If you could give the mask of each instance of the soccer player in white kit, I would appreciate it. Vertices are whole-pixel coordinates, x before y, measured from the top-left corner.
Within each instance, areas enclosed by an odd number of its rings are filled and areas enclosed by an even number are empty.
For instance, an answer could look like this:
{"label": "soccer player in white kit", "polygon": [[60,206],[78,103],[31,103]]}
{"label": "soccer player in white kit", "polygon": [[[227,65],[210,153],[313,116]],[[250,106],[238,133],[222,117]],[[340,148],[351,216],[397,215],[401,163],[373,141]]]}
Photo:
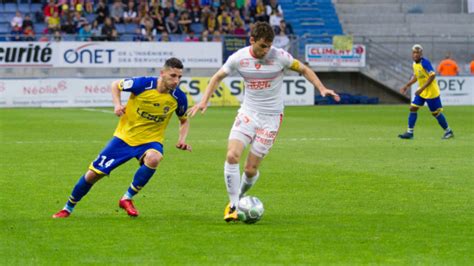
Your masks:
{"label": "soccer player in white kit", "polygon": [[[294,58],[284,50],[272,47],[272,43],[275,35],[271,26],[265,22],[257,22],[251,32],[250,39],[250,46],[241,49],[231,55],[219,71],[212,77],[200,102],[189,110],[189,116],[193,117],[200,109],[203,114],[207,108],[209,99],[223,79],[230,74],[236,71],[243,77],[245,88],[244,100],[239,110],[229,136],[227,154],[224,169],[225,181],[230,202],[226,207],[223,218],[226,222],[239,220],[236,211],[240,197],[253,186],[259,177],[259,165],[272,146],[278,133],[282,120],[284,107],[282,91],[282,83],[285,69],[290,69],[301,74],[317,88],[322,96],[330,96],[339,101],[339,96],[332,90],[327,89],[312,70]],[[239,162],[244,149],[250,144],[250,150],[241,179]]]}

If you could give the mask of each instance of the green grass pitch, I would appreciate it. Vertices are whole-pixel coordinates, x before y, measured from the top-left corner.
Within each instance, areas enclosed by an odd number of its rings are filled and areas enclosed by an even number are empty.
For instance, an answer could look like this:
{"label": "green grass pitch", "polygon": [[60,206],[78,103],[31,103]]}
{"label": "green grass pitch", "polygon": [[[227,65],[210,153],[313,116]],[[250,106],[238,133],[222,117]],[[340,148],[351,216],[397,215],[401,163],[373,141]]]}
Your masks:
{"label": "green grass pitch", "polygon": [[267,264],[354,264],[425,265],[448,264],[465,265],[474,263],[474,107],[446,107],[445,114],[456,135],[452,140],[441,140],[442,131],[426,109],[420,110],[414,140],[401,140],[396,137],[406,129],[408,105],[393,106],[352,106],[288,107],[276,144],[262,165],[260,180],[249,193],[259,197],[265,205],[264,218],[256,225],[226,224],[223,220],[223,210],[228,200],[222,175],[228,134],[237,108],[210,108],[206,114],[193,119],[188,139],[194,150],[191,154],[173,148],[177,138],[177,119],[173,118],[167,131],[165,145],[165,158],[152,180],[135,199],[141,217],[129,218],[118,206],[118,201],[127,188],[138,164],[133,160],[120,167],[93,187],[91,191],[78,205],[70,219],[54,220],[51,215],[62,208],[75,183],[110,138],[118,120],[108,109],[0,109],[0,264],[14,265],[37,264],[45,265],[98,264],[236,264],[244,265]]}

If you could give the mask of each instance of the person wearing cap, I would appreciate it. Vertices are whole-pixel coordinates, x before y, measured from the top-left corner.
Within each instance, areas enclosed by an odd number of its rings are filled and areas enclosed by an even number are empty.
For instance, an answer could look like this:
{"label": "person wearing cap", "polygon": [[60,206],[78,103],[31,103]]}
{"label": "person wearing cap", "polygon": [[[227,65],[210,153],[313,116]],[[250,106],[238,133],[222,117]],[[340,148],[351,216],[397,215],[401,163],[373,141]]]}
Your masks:
{"label": "person wearing cap", "polygon": [[443,113],[442,114],[443,109],[440,97],[440,90],[437,83],[435,72],[429,60],[423,57],[423,49],[421,45],[417,44],[412,47],[413,69],[414,73],[410,81],[403,87],[399,90],[402,94],[406,94],[411,85],[418,81],[418,87],[415,92],[415,96],[410,107],[410,113],[408,119],[408,128],[406,132],[399,135],[399,138],[404,139],[412,139],[414,136],[414,128],[417,118],[417,111],[426,102],[432,114],[437,120],[439,124],[444,130],[443,139],[448,139],[454,137],[453,131],[451,130]]}

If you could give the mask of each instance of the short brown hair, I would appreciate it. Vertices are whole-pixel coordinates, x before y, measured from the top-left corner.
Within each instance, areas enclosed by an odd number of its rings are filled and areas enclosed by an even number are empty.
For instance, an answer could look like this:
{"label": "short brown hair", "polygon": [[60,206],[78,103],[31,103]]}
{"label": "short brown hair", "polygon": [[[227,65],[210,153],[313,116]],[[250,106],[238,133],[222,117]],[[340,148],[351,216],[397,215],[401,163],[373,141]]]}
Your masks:
{"label": "short brown hair", "polygon": [[250,35],[250,36],[254,38],[254,41],[259,41],[257,40],[263,39],[268,42],[273,42],[275,35],[274,31],[270,24],[266,22],[260,22],[260,21],[255,23]]}
{"label": "short brown hair", "polygon": [[174,57],[167,59],[164,66],[166,68],[172,68],[183,69],[183,65],[181,61],[178,59]]}

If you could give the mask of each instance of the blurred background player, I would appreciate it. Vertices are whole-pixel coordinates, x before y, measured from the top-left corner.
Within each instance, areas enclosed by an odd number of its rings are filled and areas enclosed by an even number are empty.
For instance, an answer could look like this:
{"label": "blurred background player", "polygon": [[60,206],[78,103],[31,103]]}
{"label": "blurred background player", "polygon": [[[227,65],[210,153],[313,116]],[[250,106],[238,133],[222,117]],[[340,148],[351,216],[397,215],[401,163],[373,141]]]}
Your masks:
{"label": "blurred background player", "polygon": [[418,80],[419,87],[415,92],[415,96],[410,107],[410,112],[408,120],[408,128],[406,132],[399,135],[400,138],[405,139],[412,139],[414,136],[414,128],[417,118],[417,111],[426,102],[432,114],[437,120],[440,125],[445,131],[442,139],[448,139],[454,136],[453,132],[449,127],[445,117],[442,112],[443,110],[440,95],[440,91],[435,77],[436,75],[430,61],[423,57],[423,49],[421,45],[417,44],[412,47],[413,71],[414,73],[412,78],[404,87],[400,89],[401,93],[406,94],[409,88]]}
{"label": "blurred background player", "polygon": [[[212,76],[200,103],[191,108],[189,113],[192,118],[200,109],[203,114],[207,108],[208,102],[222,80],[230,74],[237,71],[244,78],[245,90],[244,99],[230,133],[224,171],[225,182],[230,201],[225,210],[224,221],[237,221],[237,208],[240,197],[254,185],[259,176],[258,168],[265,155],[269,153],[278,133],[282,121],[284,108],[282,92],[282,83],[285,69],[290,69],[301,74],[317,88],[322,96],[330,96],[339,101],[339,96],[332,90],[327,89],[322,83],[314,72],[285,51],[272,46],[275,35],[271,26],[266,22],[257,22],[251,32],[250,39],[250,46],[242,48],[232,55],[218,72]],[[251,144],[242,179],[240,179],[240,168],[239,164],[242,153],[248,144]]]}
{"label": "blurred background player", "polygon": [[[64,208],[53,216],[53,218],[66,218],[71,214],[75,206],[88,192],[95,183],[103,177],[110,174],[112,170],[134,157],[139,161],[140,165],[129,188],[119,202],[119,206],[131,216],[138,216],[138,212],[133,205],[132,199],[147,183],[153,175],[163,157],[163,144],[165,130],[174,111],[178,115],[180,123],[179,138],[176,145],[178,149],[191,151],[191,146],[185,142],[189,128],[189,122],[186,115],[187,107],[187,100],[185,94],[177,87],[182,76],[183,66],[181,61],[175,58],[170,58],[165,63],[159,77],[142,77],[120,80],[112,83],[112,95],[114,106],[114,112],[120,119],[113,138],[99,155],[96,160],[92,162],[86,174],[81,177],[75,186]],[[130,97],[126,106],[122,105],[120,99],[121,91],[131,92]]]}

